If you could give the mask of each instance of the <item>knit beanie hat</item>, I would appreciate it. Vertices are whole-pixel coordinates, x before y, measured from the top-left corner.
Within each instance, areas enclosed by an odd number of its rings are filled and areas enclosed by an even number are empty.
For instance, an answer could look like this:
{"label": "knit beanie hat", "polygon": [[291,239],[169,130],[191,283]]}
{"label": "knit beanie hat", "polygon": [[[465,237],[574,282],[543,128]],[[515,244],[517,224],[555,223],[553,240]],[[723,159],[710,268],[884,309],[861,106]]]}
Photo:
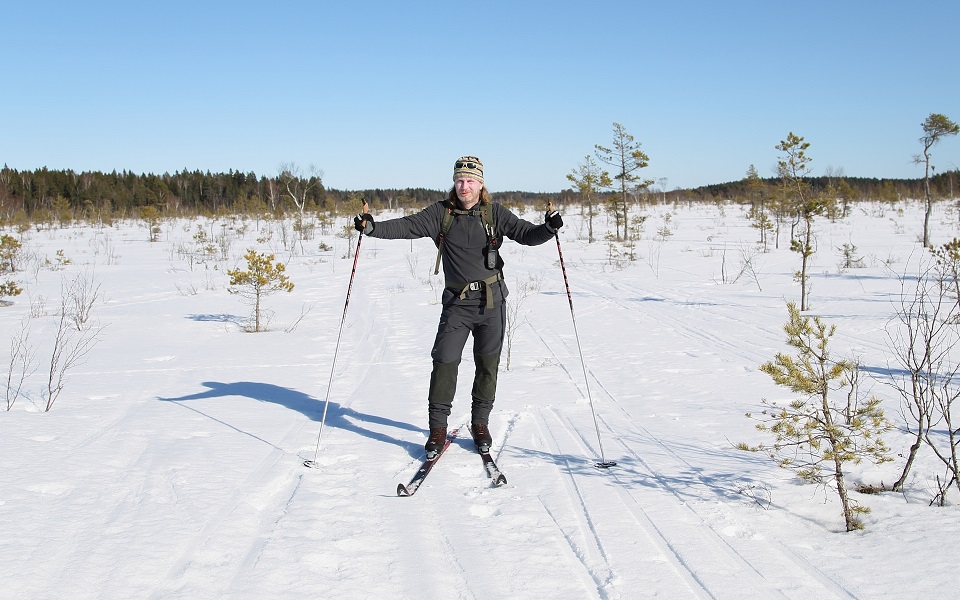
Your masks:
{"label": "knit beanie hat", "polygon": [[483,164],[476,156],[463,156],[456,161],[453,177],[454,181],[460,177],[472,178],[483,184]]}

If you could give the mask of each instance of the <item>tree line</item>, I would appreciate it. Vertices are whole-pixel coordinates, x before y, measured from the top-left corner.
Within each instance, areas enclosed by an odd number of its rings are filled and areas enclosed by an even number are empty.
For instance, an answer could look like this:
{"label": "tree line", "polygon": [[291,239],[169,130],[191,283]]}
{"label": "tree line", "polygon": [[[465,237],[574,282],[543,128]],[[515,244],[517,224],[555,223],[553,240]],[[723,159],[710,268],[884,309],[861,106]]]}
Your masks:
{"label": "tree line", "polygon": [[[842,186],[848,189],[854,200],[894,202],[905,199],[920,199],[924,197],[924,178],[909,179],[852,177],[841,175],[808,176],[803,179],[810,188],[817,191]],[[703,186],[690,191],[701,197],[706,198],[740,201],[749,197],[751,193],[749,177],[736,181]],[[930,178],[931,189],[936,196],[947,198],[956,197],[960,192],[960,171],[953,170],[940,173]],[[780,182],[780,177],[759,178],[765,184],[773,188]]]}
{"label": "tree line", "polygon": [[[326,188],[318,175],[301,175],[285,171],[273,177],[231,170],[226,173],[184,170],[169,174],[59,170],[48,169],[18,170],[4,166],[0,171],[0,225],[21,221],[66,220],[108,221],[114,218],[137,217],[144,208],[151,207],[163,216],[254,212],[283,214],[289,211],[304,210],[350,214],[362,198],[378,209],[416,209],[446,198],[448,190],[418,188],[345,190]],[[904,179],[848,177],[835,174],[805,177],[804,181],[814,190],[841,188],[850,200],[876,200],[890,202],[924,197],[925,178]],[[742,180],[687,189],[655,189],[648,180],[644,189],[631,197],[637,203],[688,203],[726,201],[749,204],[757,182],[746,176]],[[574,188],[555,193],[504,191],[493,194],[498,202],[516,206],[546,206],[548,201],[564,203],[581,201],[582,191]],[[960,172],[954,170],[935,174],[929,180],[931,191],[937,197],[955,197],[960,191]],[[626,196],[621,189],[596,190],[597,205],[617,202],[622,204]],[[777,186],[778,178],[760,178],[760,184],[772,187]]]}
{"label": "tree line", "polygon": [[0,171],[0,221],[59,219],[109,220],[113,218],[137,216],[147,206],[164,216],[254,212],[284,213],[297,210],[334,211],[357,195],[368,195],[382,200],[385,205],[418,205],[444,196],[442,192],[422,189],[345,191],[326,188],[319,174],[304,175],[288,169],[273,177],[231,170],[227,174],[184,170],[169,174],[139,174],[127,171],[111,172],[39,169],[19,171],[5,166]]}

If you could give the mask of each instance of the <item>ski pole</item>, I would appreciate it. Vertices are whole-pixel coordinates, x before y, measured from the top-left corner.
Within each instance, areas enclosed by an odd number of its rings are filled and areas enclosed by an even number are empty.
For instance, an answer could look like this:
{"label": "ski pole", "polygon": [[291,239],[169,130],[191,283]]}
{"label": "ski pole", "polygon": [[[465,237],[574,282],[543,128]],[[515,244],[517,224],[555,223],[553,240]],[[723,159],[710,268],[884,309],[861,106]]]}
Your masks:
{"label": "ski pole", "polygon": [[[339,349],[351,293],[353,283],[356,271],[363,234],[360,230],[355,251],[354,259],[346,295],[342,318],[339,325],[339,329],[327,389],[327,393],[321,420],[315,452],[314,459],[304,461],[304,466],[311,468],[319,468],[317,461],[318,454],[322,437],[329,404],[330,391],[332,386]],[[368,203],[364,201],[362,207],[362,215],[369,211]],[[362,221],[364,227],[367,221]]]}
{"label": "ski pole", "polygon": [[[605,459],[598,421],[591,394],[588,375],[582,348],[580,342],[572,297],[568,279],[562,250],[559,238],[559,232],[555,231],[555,236],[559,258],[570,309],[577,346],[583,371],[588,400],[596,430],[598,441],[598,445],[600,452],[600,462],[594,464],[595,467],[603,469],[609,468],[618,464],[614,461],[606,461]],[[553,210],[552,201],[548,203],[548,213]]]}

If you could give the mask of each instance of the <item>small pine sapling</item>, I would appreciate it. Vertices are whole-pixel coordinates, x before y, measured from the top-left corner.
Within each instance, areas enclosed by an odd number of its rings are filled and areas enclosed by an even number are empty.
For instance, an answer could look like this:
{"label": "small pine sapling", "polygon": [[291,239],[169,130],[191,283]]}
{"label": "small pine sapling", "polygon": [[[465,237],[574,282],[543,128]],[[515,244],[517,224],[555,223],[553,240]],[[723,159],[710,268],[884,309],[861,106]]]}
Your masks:
{"label": "small pine sapling", "polygon": [[162,233],[160,210],[155,206],[148,205],[140,208],[140,214],[142,219],[146,222],[149,234],[149,242],[158,242]]}
{"label": "small pine sapling", "polygon": [[4,300],[4,298],[16,296],[22,293],[23,289],[14,281],[8,280],[0,282],[0,306],[6,306],[10,304],[9,301]]}
{"label": "small pine sapling", "polygon": [[841,273],[849,269],[860,269],[865,267],[864,259],[859,255],[857,247],[851,243],[844,243],[842,247],[837,249],[841,252],[843,258],[838,267]]}
{"label": "small pine sapling", "polygon": [[[0,273],[12,273],[16,272],[22,245],[12,236],[4,234],[0,238]],[[0,281],[0,306],[4,306],[10,304],[3,298],[16,296],[22,293],[23,289],[13,280]]]}
{"label": "small pine sapling", "polygon": [[22,244],[12,236],[5,234],[0,237],[0,273],[12,273],[16,271]]}
{"label": "small pine sapling", "polygon": [[[828,327],[817,317],[802,317],[795,303],[788,303],[789,320],[784,326],[788,345],[797,351],[796,357],[778,352],[774,360],[761,365],[761,370],[771,376],[775,383],[803,396],[785,406],[764,399],[762,416],[746,415],[758,420],[758,430],[774,434],[774,445],[750,447],[740,443],[739,449],[767,452],[780,466],[794,471],[803,480],[825,485],[833,481],[840,499],[847,532],[863,528],[857,516],[870,511],[849,497],[845,483],[845,464],[859,464],[864,458],[878,464],[890,461],[889,450],[880,435],[891,428],[877,397],[863,399],[856,391],[856,364],[850,360],[832,360],[827,346],[835,331],[835,326]],[[830,395],[848,387],[851,393],[841,394],[842,401],[835,401]]]}
{"label": "small pine sapling", "polygon": [[261,321],[262,297],[281,291],[291,292],[294,286],[285,273],[285,265],[281,263],[274,263],[275,255],[259,253],[252,249],[248,249],[245,255],[247,263],[247,270],[243,271],[239,269],[228,270],[227,273],[230,278],[231,293],[239,294],[253,305],[254,327],[255,332],[262,332]]}

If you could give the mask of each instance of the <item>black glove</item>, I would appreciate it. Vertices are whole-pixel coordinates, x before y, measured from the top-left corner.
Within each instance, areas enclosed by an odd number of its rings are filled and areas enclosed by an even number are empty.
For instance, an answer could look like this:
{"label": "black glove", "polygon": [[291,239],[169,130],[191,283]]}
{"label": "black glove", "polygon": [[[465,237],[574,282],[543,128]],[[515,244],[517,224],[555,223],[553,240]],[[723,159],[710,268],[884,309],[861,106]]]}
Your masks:
{"label": "black glove", "polygon": [[370,213],[363,213],[357,215],[354,219],[354,227],[356,230],[368,235],[374,230],[374,219]]}
{"label": "black glove", "polygon": [[563,221],[561,216],[559,212],[554,210],[548,210],[545,216],[545,222],[549,229],[554,232],[560,229],[563,225]]}

